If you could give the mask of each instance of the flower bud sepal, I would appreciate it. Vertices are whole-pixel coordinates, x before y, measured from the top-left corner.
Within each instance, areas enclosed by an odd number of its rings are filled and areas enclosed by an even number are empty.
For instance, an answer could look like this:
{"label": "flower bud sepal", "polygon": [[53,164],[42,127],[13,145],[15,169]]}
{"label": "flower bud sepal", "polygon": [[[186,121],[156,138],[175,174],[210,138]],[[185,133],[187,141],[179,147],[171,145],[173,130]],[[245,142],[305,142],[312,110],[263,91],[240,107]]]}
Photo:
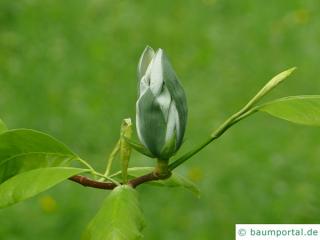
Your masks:
{"label": "flower bud sepal", "polygon": [[177,137],[176,130],[174,130],[173,136],[167,141],[161,151],[160,158],[163,159],[168,159],[175,155],[176,151],[177,151],[176,147],[177,141],[176,142]]}
{"label": "flower bud sepal", "polygon": [[135,150],[140,153],[151,158],[156,158],[145,146],[140,143],[133,140],[132,139],[124,138],[129,145]]}

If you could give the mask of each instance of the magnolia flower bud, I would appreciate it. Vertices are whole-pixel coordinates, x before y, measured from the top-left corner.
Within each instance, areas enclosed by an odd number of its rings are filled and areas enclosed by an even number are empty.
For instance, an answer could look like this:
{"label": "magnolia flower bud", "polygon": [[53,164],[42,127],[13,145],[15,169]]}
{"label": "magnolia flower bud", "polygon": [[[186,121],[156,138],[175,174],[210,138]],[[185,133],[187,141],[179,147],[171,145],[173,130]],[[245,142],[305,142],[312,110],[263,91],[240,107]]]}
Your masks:
{"label": "magnolia flower bud", "polygon": [[180,147],[182,143],[186,127],[187,117],[187,106],[185,93],[170,63],[163,50],[159,49],[156,54],[152,48],[146,47],[140,59],[138,67],[138,99],[136,105],[136,126],[138,136],[141,142],[149,151],[153,156],[159,159],[169,159]]}

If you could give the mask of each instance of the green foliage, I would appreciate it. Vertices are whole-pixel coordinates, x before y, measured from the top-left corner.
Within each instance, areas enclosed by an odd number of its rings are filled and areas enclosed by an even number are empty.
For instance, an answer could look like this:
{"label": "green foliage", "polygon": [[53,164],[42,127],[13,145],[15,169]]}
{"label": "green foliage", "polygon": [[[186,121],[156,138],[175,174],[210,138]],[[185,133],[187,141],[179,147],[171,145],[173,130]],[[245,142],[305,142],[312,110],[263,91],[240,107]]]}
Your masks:
{"label": "green foliage", "polygon": [[[83,156],[89,156],[93,165],[103,168],[103,158],[118,138],[119,132],[118,126],[123,117],[134,116],[133,102],[136,98],[135,87],[135,67],[140,52],[146,44],[166,48],[186,90],[190,111],[186,139],[181,152],[201,142],[208,130],[217,125],[230,113],[251,97],[257,87],[263,85],[269,76],[288,66],[299,66],[299,71],[290,83],[273,92],[275,98],[290,93],[318,94],[320,89],[317,83],[319,55],[320,15],[318,0],[290,0],[265,2],[249,0],[239,1],[206,0],[194,1],[169,0],[159,1],[87,1],[79,0],[53,1],[1,0],[0,57],[0,115],[14,128],[23,126],[42,130],[58,137]],[[157,224],[149,224],[144,233],[147,239],[157,240],[164,239],[234,239],[234,224],[241,222],[272,222],[319,223],[320,209],[319,180],[319,128],[303,128],[257,115],[238,125],[213,146],[199,154],[183,169],[192,179],[200,184],[204,192],[200,201],[174,189],[159,188],[151,193],[149,188],[139,187],[148,223],[157,218]],[[104,195],[105,191],[91,191],[67,184],[63,184],[47,193],[57,202],[58,211],[52,211],[49,217],[40,204],[41,196],[13,208],[0,210],[0,238],[32,240],[36,238],[49,240],[64,239],[75,239]],[[130,165],[149,165],[151,160],[134,154]],[[163,215],[154,209],[156,205],[161,207]],[[167,204],[169,194],[171,204]],[[34,220],[30,222],[30,212]]]}
{"label": "green foliage", "polygon": [[87,169],[72,168],[60,167],[52,167],[50,168],[40,168],[19,174],[9,179],[0,185],[0,208],[3,208],[27,199],[48,189],[65,180],[74,175],[88,171]]}
{"label": "green foliage", "polygon": [[275,117],[279,118],[296,123],[301,124],[313,126],[320,126],[320,95],[307,95],[305,96],[292,96],[279,99],[267,103],[257,108],[259,110],[267,113]]}
{"label": "green foliage", "polygon": [[5,123],[0,119],[0,134],[3,132],[7,131],[7,127]]}
{"label": "green foliage", "polygon": [[13,176],[19,173],[37,168],[61,166],[68,166],[73,159],[78,157],[62,143],[47,134],[38,131],[27,129],[16,129],[3,132],[0,136],[0,183]]}
{"label": "green foliage", "polygon": [[115,188],[105,200],[101,208],[97,214],[90,223],[87,228],[83,236],[83,240],[136,240],[141,239],[143,235],[141,232],[144,227],[144,219],[139,204],[137,192],[132,188],[128,186],[125,185]]}

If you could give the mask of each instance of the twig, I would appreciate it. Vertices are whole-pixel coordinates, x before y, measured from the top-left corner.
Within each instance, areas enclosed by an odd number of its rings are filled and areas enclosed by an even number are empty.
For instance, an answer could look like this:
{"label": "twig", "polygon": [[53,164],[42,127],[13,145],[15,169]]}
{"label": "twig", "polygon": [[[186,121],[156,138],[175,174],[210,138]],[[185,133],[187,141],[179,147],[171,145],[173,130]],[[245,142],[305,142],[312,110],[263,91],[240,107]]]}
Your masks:
{"label": "twig", "polygon": [[109,182],[102,182],[93,180],[84,176],[77,175],[69,178],[69,180],[76,182],[86,187],[89,187],[103,189],[113,189],[117,186],[115,183]]}
{"label": "twig", "polygon": [[170,175],[163,177],[158,176],[153,172],[150,173],[130,180],[128,184],[135,188],[140,185],[147,182],[152,181],[158,180],[162,180],[167,178],[171,176]]}
{"label": "twig", "polygon": [[[95,188],[102,189],[111,190],[118,186],[114,183],[110,182],[104,182],[96,181],[84,176],[76,175],[77,176],[70,177],[69,180],[73,181],[82,185],[82,186]],[[132,179],[128,182],[128,185],[132,186],[134,188],[144,183],[152,181],[161,180],[168,178],[171,175],[165,176],[158,176],[154,173],[152,171],[151,173],[140,176],[136,178]]]}

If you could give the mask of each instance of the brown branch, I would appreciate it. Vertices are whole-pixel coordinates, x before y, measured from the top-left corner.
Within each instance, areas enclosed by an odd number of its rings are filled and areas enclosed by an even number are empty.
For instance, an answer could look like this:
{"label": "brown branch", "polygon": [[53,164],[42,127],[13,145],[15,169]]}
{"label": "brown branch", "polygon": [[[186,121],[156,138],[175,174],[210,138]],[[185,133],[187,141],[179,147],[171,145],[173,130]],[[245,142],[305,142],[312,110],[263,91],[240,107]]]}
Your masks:
{"label": "brown branch", "polygon": [[110,189],[110,190],[115,188],[116,186],[116,184],[109,182],[101,182],[90,179],[84,176],[77,175],[69,178],[69,180],[76,182],[86,187],[89,187],[103,189]]}
{"label": "brown branch", "polygon": [[147,182],[152,181],[158,180],[162,179],[158,176],[154,174],[156,173],[152,172],[151,173],[144,175],[141,176],[133,179],[129,181],[129,185],[130,185],[134,188],[135,188],[140,185]]}
{"label": "brown branch", "polygon": [[[115,183],[109,182],[102,182],[93,180],[84,176],[76,175],[77,176],[70,177],[69,180],[76,182],[82,185],[82,186],[95,188],[102,189],[112,190],[113,189],[117,186]],[[128,184],[134,188],[144,183],[151,181],[159,180],[168,178],[171,175],[163,176],[159,176],[157,175],[153,172],[150,173],[145,175],[140,176],[129,181]]]}

